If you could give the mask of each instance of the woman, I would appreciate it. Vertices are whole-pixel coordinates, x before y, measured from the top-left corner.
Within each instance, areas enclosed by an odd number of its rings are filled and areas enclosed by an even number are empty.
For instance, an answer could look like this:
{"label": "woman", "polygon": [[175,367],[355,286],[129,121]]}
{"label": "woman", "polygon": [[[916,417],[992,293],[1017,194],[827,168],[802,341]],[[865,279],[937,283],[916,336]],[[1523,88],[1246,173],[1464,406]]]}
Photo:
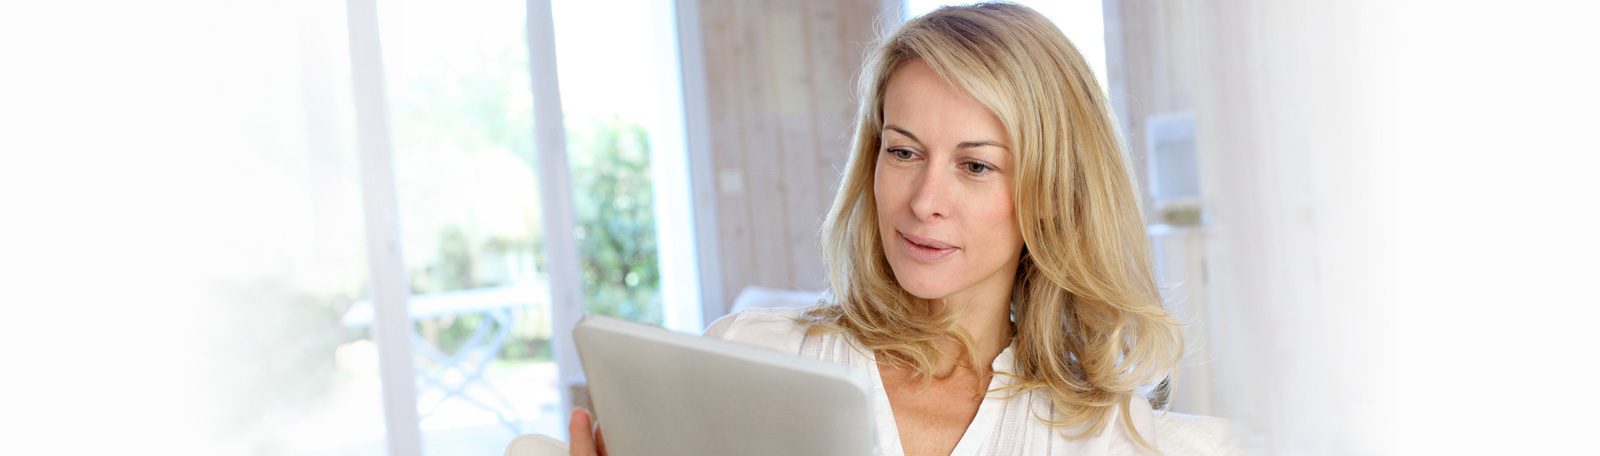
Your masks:
{"label": "woman", "polygon": [[[1104,98],[1082,57],[1048,20],[1026,7],[1004,3],[942,8],[911,21],[881,42],[865,66],[852,154],[822,234],[833,302],[813,309],[754,310],[724,317],[710,326],[706,335],[766,346],[867,369],[874,381],[880,454],[1126,454],[1153,451],[1153,418],[1145,393],[1169,377],[1182,352],[1181,329],[1163,308],[1152,272],[1137,193]],[[592,449],[586,412],[575,412],[573,454]]]}

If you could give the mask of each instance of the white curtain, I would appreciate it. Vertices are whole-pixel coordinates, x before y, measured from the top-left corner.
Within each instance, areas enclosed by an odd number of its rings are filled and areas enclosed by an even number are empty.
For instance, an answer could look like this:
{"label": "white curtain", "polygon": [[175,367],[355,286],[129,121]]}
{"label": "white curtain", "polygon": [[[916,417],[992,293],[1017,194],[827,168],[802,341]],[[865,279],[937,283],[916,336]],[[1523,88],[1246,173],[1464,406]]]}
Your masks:
{"label": "white curtain", "polygon": [[1243,1],[1199,5],[1196,20],[1196,136],[1203,195],[1210,397],[1213,413],[1239,420],[1252,454],[1548,454],[1575,450],[1583,434],[1575,427],[1596,403],[1586,385],[1595,350],[1597,243],[1594,233],[1597,159],[1596,28],[1578,23],[1593,13],[1548,2],[1499,7],[1417,2],[1356,3]]}

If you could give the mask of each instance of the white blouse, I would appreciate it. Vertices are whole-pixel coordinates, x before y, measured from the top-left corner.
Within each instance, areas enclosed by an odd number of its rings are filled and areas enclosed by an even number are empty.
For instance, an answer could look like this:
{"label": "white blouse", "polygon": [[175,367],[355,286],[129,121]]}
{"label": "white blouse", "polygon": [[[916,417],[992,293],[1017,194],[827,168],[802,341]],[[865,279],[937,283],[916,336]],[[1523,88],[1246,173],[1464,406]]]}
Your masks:
{"label": "white blouse", "polygon": [[[1137,444],[1119,419],[1115,419],[1101,434],[1076,440],[1064,437],[1081,432],[1086,425],[1066,430],[1054,429],[1034,416],[1049,416],[1057,420],[1062,419],[1047,396],[1030,392],[1008,399],[987,396],[981,403],[975,417],[951,454],[955,456],[989,455],[1141,455],[1152,454]],[[873,454],[884,456],[904,456],[899,434],[873,352],[861,348],[854,338],[840,333],[806,335],[807,327],[797,321],[805,309],[774,308],[770,309],[753,309],[723,317],[712,324],[706,331],[706,336],[764,347],[809,358],[853,366],[869,373],[873,386],[872,394],[877,447]],[[1136,397],[1131,402],[1134,428],[1151,444],[1155,444],[1154,420],[1151,408],[1147,401]],[[1013,346],[1001,351],[992,365],[993,372],[1010,372],[1013,368]],[[993,375],[990,390],[1011,384],[1016,379],[1003,375]]]}

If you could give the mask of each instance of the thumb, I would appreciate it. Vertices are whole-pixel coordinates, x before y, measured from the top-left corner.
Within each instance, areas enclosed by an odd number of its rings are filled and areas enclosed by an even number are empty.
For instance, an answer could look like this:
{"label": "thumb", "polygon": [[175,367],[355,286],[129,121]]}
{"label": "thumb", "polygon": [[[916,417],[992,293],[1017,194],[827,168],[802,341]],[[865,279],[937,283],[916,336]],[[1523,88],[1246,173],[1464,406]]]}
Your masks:
{"label": "thumb", "polygon": [[592,420],[588,411],[580,407],[575,407],[569,426],[569,456],[598,456],[599,452],[592,429]]}

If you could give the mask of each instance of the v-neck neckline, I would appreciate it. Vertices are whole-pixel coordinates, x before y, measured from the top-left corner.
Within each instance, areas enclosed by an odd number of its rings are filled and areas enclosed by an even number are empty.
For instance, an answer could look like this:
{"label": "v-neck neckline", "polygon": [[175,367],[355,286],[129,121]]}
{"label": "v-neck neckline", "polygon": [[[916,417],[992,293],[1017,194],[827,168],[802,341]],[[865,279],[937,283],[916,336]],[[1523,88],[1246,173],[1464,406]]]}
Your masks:
{"label": "v-neck neckline", "polygon": [[[876,423],[878,431],[879,456],[904,456],[905,453],[893,412],[876,358],[876,351],[868,351],[869,374],[874,384],[874,405]],[[970,456],[977,455],[981,447],[995,430],[994,424],[998,419],[1002,409],[1004,400],[986,393],[973,419],[950,454],[952,456]],[[995,359],[991,366],[991,372],[1011,372],[1014,366],[1013,347],[1009,344]],[[1011,377],[1004,375],[991,375],[988,391],[1008,385]]]}

